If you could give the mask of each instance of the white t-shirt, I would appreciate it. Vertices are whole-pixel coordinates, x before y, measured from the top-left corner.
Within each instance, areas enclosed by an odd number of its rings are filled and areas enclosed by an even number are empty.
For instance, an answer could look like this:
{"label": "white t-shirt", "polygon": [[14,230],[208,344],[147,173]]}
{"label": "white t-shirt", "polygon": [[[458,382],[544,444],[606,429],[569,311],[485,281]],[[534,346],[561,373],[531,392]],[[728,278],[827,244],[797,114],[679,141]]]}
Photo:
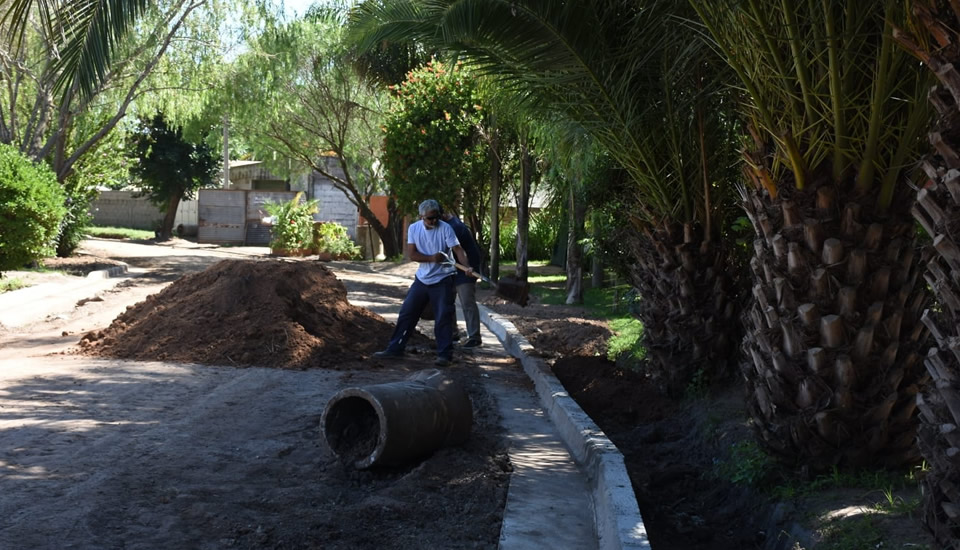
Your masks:
{"label": "white t-shirt", "polygon": [[[407,243],[415,245],[416,249],[422,254],[430,256],[442,251],[455,260],[451,248],[460,244],[451,226],[442,220],[438,220],[436,227],[432,229],[427,229],[423,221],[419,220],[408,227]],[[427,262],[420,264],[415,276],[424,284],[434,284],[455,273],[456,268],[444,264]]]}

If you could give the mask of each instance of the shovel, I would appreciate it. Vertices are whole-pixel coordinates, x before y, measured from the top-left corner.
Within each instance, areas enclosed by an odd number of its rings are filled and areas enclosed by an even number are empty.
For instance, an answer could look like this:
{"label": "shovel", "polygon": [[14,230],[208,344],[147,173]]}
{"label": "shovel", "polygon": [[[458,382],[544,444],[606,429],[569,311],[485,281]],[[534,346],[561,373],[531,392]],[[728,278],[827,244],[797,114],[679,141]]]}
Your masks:
{"label": "shovel", "polygon": [[466,273],[472,273],[488,284],[494,286],[496,295],[506,300],[517,304],[523,307],[527,306],[529,294],[529,283],[520,280],[511,276],[502,277],[498,283],[496,283],[490,279],[457,262],[445,253],[441,252],[446,260],[443,264],[455,267]]}

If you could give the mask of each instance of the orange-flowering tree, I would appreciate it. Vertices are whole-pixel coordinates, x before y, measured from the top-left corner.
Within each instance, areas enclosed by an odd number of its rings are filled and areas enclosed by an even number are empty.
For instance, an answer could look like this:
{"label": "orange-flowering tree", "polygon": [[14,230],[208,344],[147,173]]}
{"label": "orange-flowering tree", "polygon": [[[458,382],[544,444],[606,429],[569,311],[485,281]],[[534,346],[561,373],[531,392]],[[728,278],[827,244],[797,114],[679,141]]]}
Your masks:
{"label": "orange-flowering tree", "polygon": [[472,78],[462,66],[434,61],[409,73],[406,81],[392,88],[395,100],[384,127],[384,149],[383,162],[386,180],[404,211],[413,212],[418,202],[426,198],[434,198],[446,205],[459,204],[465,190],[486,184],[488,162],[487,149],[479,135],[483,114]]}

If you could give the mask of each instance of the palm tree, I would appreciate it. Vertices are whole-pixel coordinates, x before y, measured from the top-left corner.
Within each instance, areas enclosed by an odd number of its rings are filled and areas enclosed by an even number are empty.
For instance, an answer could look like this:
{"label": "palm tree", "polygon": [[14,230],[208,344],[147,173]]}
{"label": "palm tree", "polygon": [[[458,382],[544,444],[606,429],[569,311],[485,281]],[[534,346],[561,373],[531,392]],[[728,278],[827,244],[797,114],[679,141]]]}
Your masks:
{"label": "palm tree", "polygon": [[[635,260],[627,276],[644,296],[642,313],[651,372],[671,390],[681,391],[698,370],[711,379],[725,374],[738,341],[734,293],[727,266],[729,250],[720,235],[730,208],[729,186],[720,186],[729,150],[717,136],[731,130],[714,78],[718,75],[704,42],[679,35],[666,23],[678,8],[677,2],[653,1],[640,6],[628,0],[603,2],[536,0],[397,0],[365,2],[354,13],[353,24],[368,46],[407,38],[463,55],[475,69],[494,78],[528,102],[561,114],[583,127],[629,175],[631,183],[616,215],[622,220],[620,240]],[[689,62],[678,68],[676,59]]]}
{"label": "palm tree", "polygon": [[916,251],[907,168],[920,151],[929,111],[923,98],[928,84],[922,67],[894,45],[891,26],[905,15],[900,1],[859,0],[808,2],[792,0],[691,0],[709,32],[739,79],[743,92],[743,112],[753,138],[744,150],[744,171],[749,181],[742,200],[756,232],[751,263],[754,303],[745,316],[747,361],[742,371],[748,385],[749,407],[763,443],[780,457],[819,471],[836,466],[896,466],[916,461],[916,397],[925,380],[921,358],[927,334],[919,316],[928,302]]}
{"label": "palm tree", "polygon": [[960,100],[956,94],[960,91],[960,76],[956,69],[960,64],[960,10],[955,3],[948,4],[927,0],[914,0],[912,8],[914,36],[898,28],[895,35],[903,47],[921,60],[940,80],[928,95],[938,114],[928,139],[938,152],[921,163],[931,182],[920,191],[914,215],[933,239],[934,256],[927,265],[925,279],[938,297],[940,306],[937,313],[925,313],[922,319],[935,338],[937,346],[927,354],[925,364],[932,381],[917,398],[921,421],[918,440],[920,451],[930,468],[925,477],[925,521],[944,548],[959,548],[960,543],[960,458],[955,449],[960,446],[955,430],[960,423],[960,397],[957,393],[955,380],[960,379],[960,360],[955,347],[960,338],[960,271],[959,255],[960,229],[954,220],[960,219],[960,183],[957,178],[960,167]]}
{"label": "palm tree", "polygon": [[75,87],[81,92],[82,97],[89,97],[106,79],[111,59],[125,33],[145,11],[151,0],[9,0],[4,8],[0,8],[0,26],[11,45],[19,45],[23,40],[26,29],[33,14],[37,15],[44,35],[53,38],[51,56],[57,59],[54,69],[61,74],[56,87],[62,94]]}

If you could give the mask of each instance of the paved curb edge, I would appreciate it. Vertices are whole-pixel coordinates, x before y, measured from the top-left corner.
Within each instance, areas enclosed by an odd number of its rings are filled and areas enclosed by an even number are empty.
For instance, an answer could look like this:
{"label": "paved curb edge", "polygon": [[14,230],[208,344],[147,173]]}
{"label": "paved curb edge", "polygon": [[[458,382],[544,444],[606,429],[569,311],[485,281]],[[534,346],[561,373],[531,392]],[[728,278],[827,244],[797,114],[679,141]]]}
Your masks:
{"label": "paved curb edge", "polygon": [[128,265],[124,263],[124,264],[115,266],[107,269],[92,271],[86,275],[86,278],[91,279],[105,279],[114,277],[128,272]]}
{"label": "paved curb edge", "polygon": [[593,496],[595,519],[600,549],[651,549],[622,455],[609,439],[569,395],[559,381],[542,361],[532,355],[534,348],[519,332],[513,323],[479,305],[481,319],[486,327],[495,334],[509,353],[520,360],[526,373],[534,383],[538,397],[565,444],[587,474]]}

